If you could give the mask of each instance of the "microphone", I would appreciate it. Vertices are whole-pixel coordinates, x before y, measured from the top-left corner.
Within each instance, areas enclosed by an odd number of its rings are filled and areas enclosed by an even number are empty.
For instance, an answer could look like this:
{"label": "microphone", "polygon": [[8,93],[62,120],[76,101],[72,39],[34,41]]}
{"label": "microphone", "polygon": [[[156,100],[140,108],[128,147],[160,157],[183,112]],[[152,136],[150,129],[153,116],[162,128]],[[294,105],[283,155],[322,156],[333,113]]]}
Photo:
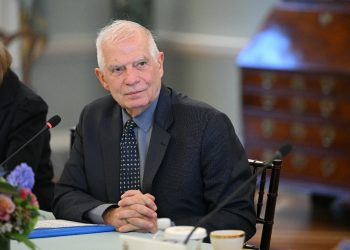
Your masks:
{"label": "microphone", "polygon": [[10,160],[19,152],[45,131],[52,128],[56,127],[60,122],[61,121],[61,117],[57,115],[55,115],[48,120],[45,126],[30,139],[14,152],[2,162],[0,164],[0,177],[5,175],[7,171],[5,170],[3,166]]}
{"label": "microphone", "polygon": [[257,171],[248,179],[233,192],[222,202],[217,205],[218,206],[201,219],[200,219],[186,238],[183,244],[187,244],[190,238],[196,229],[202,224],[208,220],[216,213],[221,209],[238,194],[241,190],[247,186],[259,175],[267,168],[273,166],[273,162],[278,159],[280,159],[288,154],[292,149],[292,145],[288,143],[284,143],[274,154],[274,155],[270,161],[266,162],[261,162],[265,165]]}
{"label": "microphone", "polygon": [[58,115],[56,115],[52,117],[47,121],[46,125],[48,129],[51,129],[57,126],[61,121],[61,117]]}

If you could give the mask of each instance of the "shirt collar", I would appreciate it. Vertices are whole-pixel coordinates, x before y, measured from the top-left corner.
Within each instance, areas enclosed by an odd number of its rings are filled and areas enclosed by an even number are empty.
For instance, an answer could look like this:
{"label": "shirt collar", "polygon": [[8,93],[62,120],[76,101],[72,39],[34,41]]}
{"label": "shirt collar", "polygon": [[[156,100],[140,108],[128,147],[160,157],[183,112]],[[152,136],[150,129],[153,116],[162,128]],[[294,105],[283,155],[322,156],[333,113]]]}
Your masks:
{"label": "shirt collar", "polygon": [[[154,113],[158,102],[159,96],[150,104],[150,105],[148,108],[139,115],[133,118],[134,121],[140,129],[141,129],[145,132],[146,132],[151,128],[153,121]],[[125,123],[130,119],[132,119],[125,109],[122,109],[122,112],[123,126],[125,126]]]}

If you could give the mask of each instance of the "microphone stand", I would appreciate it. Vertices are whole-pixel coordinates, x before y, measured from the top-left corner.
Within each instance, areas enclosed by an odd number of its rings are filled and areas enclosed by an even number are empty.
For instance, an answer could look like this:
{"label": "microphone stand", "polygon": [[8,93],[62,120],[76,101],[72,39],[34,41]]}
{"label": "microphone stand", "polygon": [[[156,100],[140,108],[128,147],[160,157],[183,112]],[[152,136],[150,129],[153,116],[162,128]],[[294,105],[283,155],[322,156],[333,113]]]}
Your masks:
{"label": "microphone stand", "polygon": [[19,148],[14,152],[5,160],[0,164],[1,168],[4,165],[10,160],[20,151],[28,144],[38,137],[39,135],[47,129],[48,129],[46,125],[45,126],[44,128],[43,128],[28,141]]}
{"label": "microphone stand", "polygon": [[8,157],[2,162],[0,164],[0,177],[4,176],[8,171],[4,168],[4,165],[10,160],[19,152],[45,131],[50,129],[56,126],[61,120],[61,119],[57,114],[50,119],[48,121],[46,125],[29,140],[25,143]]}

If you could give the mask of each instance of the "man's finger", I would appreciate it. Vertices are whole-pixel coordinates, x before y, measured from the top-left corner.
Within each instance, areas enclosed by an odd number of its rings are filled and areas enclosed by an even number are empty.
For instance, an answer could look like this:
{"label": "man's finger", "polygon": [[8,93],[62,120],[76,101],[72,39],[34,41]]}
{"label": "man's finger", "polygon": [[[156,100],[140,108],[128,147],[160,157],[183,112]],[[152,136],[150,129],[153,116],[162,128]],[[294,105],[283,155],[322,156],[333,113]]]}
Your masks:
{"label": "man's finger", "polygon": [[145,193],[147,194],[143,194],[145,195],[154,201],[155,201],[155,197],[152,195],[148,193]]}
{"label": "man's finger", "polygon": [[142,194],[143,193],[139,190],[129,190],[125,192],[121,197],[122,200],[123,198],[133,196],[138,194]]}
{"label": "man's finger", "polygon": [[153,199],[152,200],[149,196],[141,194],[137,194],[137,195],[130,196],[126,196],[118,202],[118,206],[121,207],[125,207],[136,204],[144,205],[155,211],[157,210],[157,207]]}
{"label": "man's finger", "polygon": [[140,218],[132,218],[128,219],[129,224],[135,225],[134,226],[139,228],[139,230],[141,230],[149,232],[153,232],[153,233],[157,231],[157,229],[156,220],[147,220]]}
{"label": "man's finger", "polygon": [[128,232],[133,231],[140,230],[137,226],[130,224],[126,224],[122,226],[117,229],[119,233],[120,232]]}

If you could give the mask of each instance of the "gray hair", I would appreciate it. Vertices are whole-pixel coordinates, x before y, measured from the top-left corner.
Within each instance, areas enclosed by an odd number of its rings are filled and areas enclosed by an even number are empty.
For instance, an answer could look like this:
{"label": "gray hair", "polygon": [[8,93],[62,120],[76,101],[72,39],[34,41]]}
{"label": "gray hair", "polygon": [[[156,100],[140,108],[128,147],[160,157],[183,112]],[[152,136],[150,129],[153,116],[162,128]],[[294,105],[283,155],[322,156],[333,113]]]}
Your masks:
{"label": "gray hair", "polygon": [[126,20],[115,20],[110,24],[101,29],[97,37],[96,42],[97,56],[97,60],[99,68],[103,68],[105,65],[105,60],[104,56],[102,52],[102,44],[106,41],[121,41],[130,37],[134,35],[138,31],[145,32],[148,38],[148,43],[150,51],[151,56],[155,59],[159,51],[154,38],[150,30],[139,24],[138,23]]}
{"label": "gray hair", "polygon": [[12,62],[12,58],[10,54],[3,43],[0,40],[0,84],[2,83],[3,79],[3,78],[5,74],[9,68]]}

